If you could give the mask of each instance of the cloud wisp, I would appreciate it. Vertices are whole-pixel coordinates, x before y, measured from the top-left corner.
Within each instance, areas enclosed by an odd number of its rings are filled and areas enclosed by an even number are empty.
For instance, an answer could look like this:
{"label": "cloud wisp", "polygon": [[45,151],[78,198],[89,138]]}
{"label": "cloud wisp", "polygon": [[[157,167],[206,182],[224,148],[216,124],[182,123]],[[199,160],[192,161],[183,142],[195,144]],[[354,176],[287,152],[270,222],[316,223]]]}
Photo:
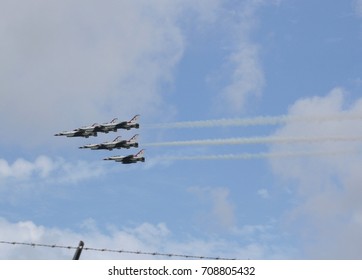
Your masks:
{"label": "cloud wisp", "polygon": [[252,97],[260,97],[265,81],[263,72],[259,56],[259,47],[257,43],[253,42],[250,38],[250,34],[255,28],[257,20],[256,14],[258,9],[266,3],[263,1],[255,1],[244,1],[238,11],[234,15],[238,20],[233,29],[235,45],[235,49],[227,59],[228,63],[232,66],[233,70],[230,83],[221,91],[220,98],[233,112],[239,112],[244,110],[247,101]]}

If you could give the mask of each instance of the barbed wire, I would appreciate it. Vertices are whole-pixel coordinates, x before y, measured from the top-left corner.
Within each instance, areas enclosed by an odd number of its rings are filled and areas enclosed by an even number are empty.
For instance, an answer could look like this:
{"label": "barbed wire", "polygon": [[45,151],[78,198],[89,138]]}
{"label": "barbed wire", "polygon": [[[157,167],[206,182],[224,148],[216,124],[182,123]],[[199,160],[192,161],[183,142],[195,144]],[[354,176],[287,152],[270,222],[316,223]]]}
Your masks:
{"label": "barbed wire", "polygon": [[[171,257],[169,258],[175,257],[179,257],[189,259],[197,259],[220,260],[235,260],[235,258],[212,257],[206,256],[198,256],[182,254],[168,253],[149,252],[139,251],[126,250],[120,249],[121,250],[115,249],[106,249],[86,247],[82,247],[84,251],[90,251],[105,252],[131,254],[143,255],[162,256]],[[0,244],[19,245],[35,247],[56,248],[74,250],[78,248],[78,246],[70,246],[51,244],[30,243],[26,242],[4,241],[0,240]]]}

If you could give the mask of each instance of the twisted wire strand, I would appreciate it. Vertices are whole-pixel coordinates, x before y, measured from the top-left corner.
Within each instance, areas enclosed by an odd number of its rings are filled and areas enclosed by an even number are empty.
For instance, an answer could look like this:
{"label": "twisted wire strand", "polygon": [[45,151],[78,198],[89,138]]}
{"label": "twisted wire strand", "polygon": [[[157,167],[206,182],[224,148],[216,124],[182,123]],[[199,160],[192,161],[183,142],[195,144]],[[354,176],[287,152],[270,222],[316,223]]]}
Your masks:
{"label": "twisted wire strand", "polygon": [[[83,250],[88,251],[106,252],[117,253],[144,255],[160,256],[173,257],[179,257],[189,259],[197,259],[220,260],[234,260],[236,259],[219,257],[200,256],[188,255],[184,254],[166,253],[151,252],[137,251],[119,249],[113,249],[84,247]],[[34,243],[9,241],[1,241],[0,239],[0,244],[19,245],[35,247],[56,248],[74,250],[78,248],[78,246],[69,246],[63,245]]]}

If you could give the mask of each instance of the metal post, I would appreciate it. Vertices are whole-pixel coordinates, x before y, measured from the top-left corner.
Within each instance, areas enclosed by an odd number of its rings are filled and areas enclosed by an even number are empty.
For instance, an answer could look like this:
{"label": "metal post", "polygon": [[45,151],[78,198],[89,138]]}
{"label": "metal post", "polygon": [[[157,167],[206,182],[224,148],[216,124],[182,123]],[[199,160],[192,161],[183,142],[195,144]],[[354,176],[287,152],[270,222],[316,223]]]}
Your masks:
{"label": "metal post", "polygon": [[82,241],[80,241],[78,247],[75,252],[74,257],[73,255],[73,260],[79,260],[80,256],[84,246],[84,242]]}

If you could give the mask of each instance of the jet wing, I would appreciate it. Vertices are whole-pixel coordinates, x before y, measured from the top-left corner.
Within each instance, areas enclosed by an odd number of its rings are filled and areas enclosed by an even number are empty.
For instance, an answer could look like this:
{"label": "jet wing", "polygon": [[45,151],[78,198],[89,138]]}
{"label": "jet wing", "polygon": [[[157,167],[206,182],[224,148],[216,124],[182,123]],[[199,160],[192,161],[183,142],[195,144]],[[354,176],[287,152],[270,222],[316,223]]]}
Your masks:
{"label": "jet wing", "polygon": [[127,161],[132,159],[135,157],[133,155],[129,155],[124,157],[123,156],[122,161]]}
{"label": "jet wing", "polygon": [[123,159],[127,157],[124,156],[110,156],[112,157],[104,158],[104,160],[113,160],[118,162],[123,160]]}

